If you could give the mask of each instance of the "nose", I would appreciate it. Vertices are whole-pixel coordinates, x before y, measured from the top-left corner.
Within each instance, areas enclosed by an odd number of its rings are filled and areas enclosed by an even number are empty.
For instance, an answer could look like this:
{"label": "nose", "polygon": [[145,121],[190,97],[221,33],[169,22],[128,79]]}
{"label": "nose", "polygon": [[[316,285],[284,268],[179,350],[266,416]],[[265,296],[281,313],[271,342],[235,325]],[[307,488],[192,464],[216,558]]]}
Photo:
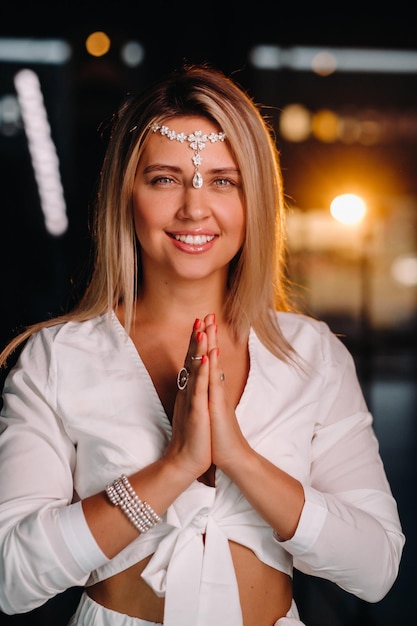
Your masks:
{"label": "nose", "polygon": [[178,211],[178,217],[181,219],[197,221],[201,220],[209,216],[210,212],[210,209],[206,201],[206,197],[203,188],[196,189],[190,184],[185,190],[183,196],[181,206]]}

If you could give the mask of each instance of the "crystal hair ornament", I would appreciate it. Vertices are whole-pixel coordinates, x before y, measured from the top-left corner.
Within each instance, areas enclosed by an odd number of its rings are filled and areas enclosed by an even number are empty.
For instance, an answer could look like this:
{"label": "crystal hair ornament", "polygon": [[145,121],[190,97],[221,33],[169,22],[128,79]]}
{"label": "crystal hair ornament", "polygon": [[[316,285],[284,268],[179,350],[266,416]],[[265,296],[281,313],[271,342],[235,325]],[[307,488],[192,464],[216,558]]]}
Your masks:
{"label": "crystal hair ornament", "polygon": [[164,125],[161,126],[155,123],[151,127],[154,133],[159,131],[160,134],[167,137],[171,140],[176,140],[182,143],[187,142],[189,146],[194,152],[192,159],[194,165],[195,171],[192,181],[193,188],[200,189],[203,185],[203,178],[198,169],[202,162],[202,158],[200,151],[204,149],[208,141],[215,143],[218,141],[224,141],[227,135],[223,132],[206,134],[203,134],[201,130],[197,130],[190,134],[178,133]]}

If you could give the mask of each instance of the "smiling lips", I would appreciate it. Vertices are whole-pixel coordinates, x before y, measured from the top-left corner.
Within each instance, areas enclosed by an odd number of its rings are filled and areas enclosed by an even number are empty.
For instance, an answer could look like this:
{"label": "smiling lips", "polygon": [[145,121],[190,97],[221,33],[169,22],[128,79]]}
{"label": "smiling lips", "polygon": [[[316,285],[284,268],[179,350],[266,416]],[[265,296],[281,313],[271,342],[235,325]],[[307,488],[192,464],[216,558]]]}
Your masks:
{"label": "smiling lips", "polygon": [[179,250],[185,253],[197,254],[209,251],[213,246],[217,236],[213,234],[189,234],[170,233],[170,236],[173,240],[175,247]]}
{"label": "smiling lips", "polygon": [[198,234],[200,235],[173,235],[174,239],[182,243],[189,245],[201,246],[206,244],[214,240],[215,236],[213,235],[204,235]]}

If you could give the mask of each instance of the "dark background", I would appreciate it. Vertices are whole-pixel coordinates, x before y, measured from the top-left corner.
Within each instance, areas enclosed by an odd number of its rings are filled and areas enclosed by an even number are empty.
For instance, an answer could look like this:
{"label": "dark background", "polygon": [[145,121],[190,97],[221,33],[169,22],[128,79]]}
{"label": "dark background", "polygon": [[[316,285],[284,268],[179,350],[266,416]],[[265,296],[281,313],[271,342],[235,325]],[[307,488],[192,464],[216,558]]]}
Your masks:
{"label": "dark background", "polygon": [[[413,11],[397,3],[386,9],[343,3],[332,9],[321,5],[305,14],[300,5],[283,9],[278,1],[246,6],[236,3],[195,3],[167,4],[90,2],[86,3],[39,3],[28,6],[3,5],[0,11],[0,38],[63,38],[71,44],[74,56],[65,67],[37,66],[60,160],[70,226],[66,234],[54,239],[45,231],[24,135],[12,138],[0,137],[0,234],[2,243],[0,265],[0,341],[2,345],[23,326],[66,309],[80,294],[88,274],[85,268],[90,252],[90,205],[105,145],[100,129],[127,91],[142,89],[152,79],[186,61],[212,63],[233,76],[261,103],[278,110],[298,96],[310,107],[339,106],[347,101],[356,105],[417,110],[417,75],[400,76],[341,75],[325,81],[302,74],[280,73],[260,76],[247,62],[251,47],[264,42],[284,46],[304,45],[396,50],[417,50]],[[412,620],[412,603],[417,589],[414,563],[417,556],[415,536],[416,421],[416,336],[414,319],[379,330],[373,328],[372,345],[363,342],[359,320],[347,320],[343,316],[327,314],[330,325],[342,333],[354,356],[375,417],[375,424],[387,473],[399,506],[407,541],[399,578],[386,598],[376,605],[365,604],[326,582],[295,575],[296,600],[307,626],[390,626]],[[280,141],[287,196],[306,209],[321,202],[327,185],[339,175],[334,163],[347,158],[357,162],[366,157],[363,149],[325,146],[312,142],[295,147]],[[406,142],[372,150],[372,158],[381,163],[380,177],[387,181],[386,195],[391,194],[389,173],[395,169],[395,193],[415,198],[417,194],[416,143]],[[71,591],[26,616],[0,616],[0,623],[49,626],[65,626],[79,590]],[[128,70],[120,63],[118,52],[123,42],[133,37],[145,46],[144,62],[137,70]],[[105,30],[114,42],[107,56],[96,60],[87,55],[83,44],[90,31]],[[0,96],[12,89],[12,77],[20,64],[0,62]],[[309,181],[321,170],[319,192]]]}

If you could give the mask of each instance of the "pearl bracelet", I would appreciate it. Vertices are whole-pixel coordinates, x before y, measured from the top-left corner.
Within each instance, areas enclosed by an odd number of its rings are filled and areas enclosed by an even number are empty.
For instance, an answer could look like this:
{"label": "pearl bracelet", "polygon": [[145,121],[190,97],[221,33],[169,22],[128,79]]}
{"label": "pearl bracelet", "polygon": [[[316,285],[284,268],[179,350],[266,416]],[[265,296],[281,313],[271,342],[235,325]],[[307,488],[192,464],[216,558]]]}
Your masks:
{"label": "pearl bracelet", "polygon": [[123,512],[139,532],[143,534],[162,521],[162,520],[147,502],[140,500],[129,481],[125,474],[118,478],[106,487],[106,493],[111,503],[116,506],[119,506]]}

